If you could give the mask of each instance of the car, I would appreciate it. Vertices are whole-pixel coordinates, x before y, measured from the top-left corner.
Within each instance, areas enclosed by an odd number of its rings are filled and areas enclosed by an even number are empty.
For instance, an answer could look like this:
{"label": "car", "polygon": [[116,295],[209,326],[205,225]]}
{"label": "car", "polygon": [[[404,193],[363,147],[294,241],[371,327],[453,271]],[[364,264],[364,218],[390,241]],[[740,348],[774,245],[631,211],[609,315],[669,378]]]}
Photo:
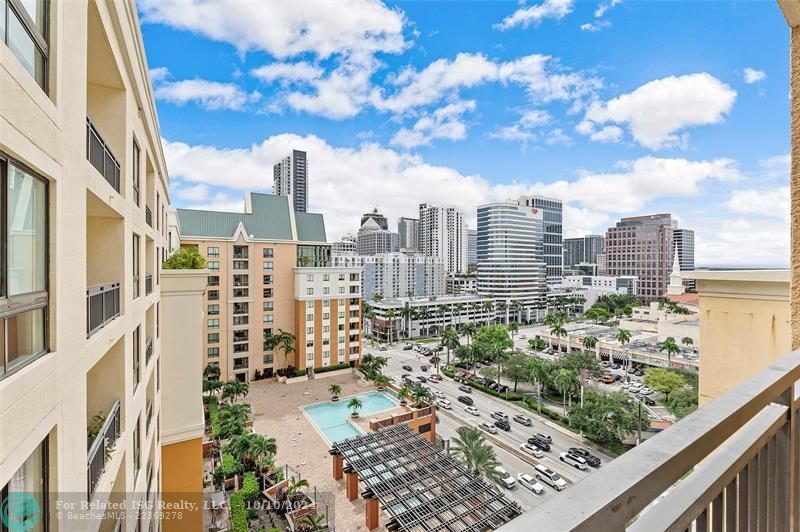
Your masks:
{"label": "car", "polygon": [[630,374],[634,374],[636,372],[636,368],[628,368],[627,373]]}
{"label": "car", "polygon": [[614,377],[614,381],[617,382],[623,381],[623,377],[620,375],[615,375]]}
{"label": "car", "polygon": [[645,375],[643,374],[645,374],[643,370],[639,369],[637,369],[635,373],[635,375],[640,377]]}
{"label": "car", "polygon": [[612,363],[610,367],[612,369],[617,370],[621,368],[621,365],[617,363]]}
{"label": "car", "polygon": [[508,417],[507,415],[500,411],[496,411],[491,413],[491,417],[494,419],[507,422],[509,418]]}
{"label": "car", "polygon": [[478,426],[482,429],[491,434],[496,434],[497,430],[495,426],[486,422],[483,422]]}
{"label": "car", "polygon": [[459,391],[461,391],[465,393],[472,393],[472,389],[469,385],[463,384],[458,387]]}
{"label": "car", "polygon": [[418,381],[423,383],[427,382],[427,378],[422,375],[417,375],[416,378]]}
{"label": "car", "polygon": [[421,365],[420,367],[421,371],[426,372],[428,371],[428,366],[426,365]]}
{"label": "car", "polygon": [[524,443],[519,446],[522,451],[532,455],[537,458],[540,458],[544,456],[543,451],[538,447],[534,445],[528,443]]}
{"label": "car", "polygon": [[446,399],[438,399],[437,401],[437,405],[445,409],[449,410],[453,407],[450,401]]}
{"label": "car", "polygon": [[443,392],[439,390],[434,390],[433,393],[437,398],[446,398],[446,394]]}
{"label": "car", "polygon": [[600,458],[593,454],[588,450],[584,448],[571,447],[567,451],[572,454],[580,457],[584,459],[588,465],[596,468],[600,466],[601,462]]}
{"label": "car", "polygon": [[498,420],[494,422],[495,426],[503,430],[503,431],[510,432],[511,428],[510,424],[506,421],[505,421]]}
{"label": "car", "polygon": [[414,369],[409,365],[403,365],[402,368],[403,370],[411,372]]}
{"label": "car", "polygon": [[528,438],[527,443],[536,447],[544,451],[550,451],[550,446],[549,442],[535,436]]}
{"label": "car", "polygon": [[654,406],[656,405],[656,401],[648,397],[643,397],[643,399],[644,403],[648,406]]}
{"label": "car", "polygon": [[540,480],[549,485],[558,491],[561,491],[567,487],[567,485],[563,478],[561,478],[559,474],[543,465],[540,464],[535,466],[534,472],[537,479]]}
{"label": "car", "polygon": [[536,433],[534,436],[539,438],[549,443],[552,443],[552,438],[549,434],[541,433]]}
{"label": "car", "polygon": [[538,495],[543,493],[544,489],[543,485],[537,481],[530,475],[526,473],[519,473],[517,476],[517,480],[520,485],[528,489]]}
{"label": "car", "polygon": [[443,379],[441,375],[439,374],[430,374],[432,375],[428,376],[429,380],[436,381],[440,381]]}
{"label": "car", "polygon": [[444,350],[444,346],[440,345],[434,349],[436,350],[434,351],[441,352]]}
{"label": "car", "polygon": [[476,370],[477,369],[481,369],[482,367],[483,366],[479,363],[475,363]]}
{"label": "car", "polygon": [[631,384],[627,382],[623,382],[621,386],[622,389],[627,389],[631,387]]}
{"label": "car", "polygon": [[527,338],[526,335],[518,335],[518,338],[521,339],[525,339]]}
{"label": "car", "polygon": [[387,348],[384,346],[380,346],[379,349],[379,351],[387,351]]}
{"label": "car", "polygon": [[607,361],[603,361],[600,365],[604,368],[608,368],[611,364],[611,363]]}
{"label": "car", "polygon": [[652,394],[653,392],[654,391],[649,388],[645,387],[640,390],[639,389],[639,393],[646,396]]}
{"label": "car", "polygon": [[532,426],[532,419],[522,414],[517,414],[513,416],[513,420],[523,425],[528,426]]}
{"label": "car", "polygon": [[629,385],[631,388],[632,389],[639,389],[643,387],[643,385],[641,382],[637,381],[633,381],[629,383]]}
{"label": "car", "polygon": [[411,350],[413,349],[413,346],[410,344],[406,344],[403,348],[404,351]]}
{"label": "car", "polygon": [[605,384],[610,384],[616,381],[613,375],[607,374],[602,377],[602,382],[607,383]]}
{"label": "car", "polygon": [[584,470],[588,467],[585,459],[579,456],[572,454],[568,452],[561,452],[560,455],[560,460],[565,463],[574,467],[580,470]]}
{"label": "car", "polygon": [[500,478],[501,483],[508,489],[513,489],[516,484],[514,477],[507,472],[504,468],[500,466],[496,466],[494,469]]}
{"label": "car", "polygon": [[474,402],[472,398],[468,396],[458,396],[458,401],[470,406],[474,404]]}
{"label": "car", "polygon": [[466,406],[465,409],[466,412],[474,416],[478,416],[479,415],[479,411],[476,407],[472,406]]}

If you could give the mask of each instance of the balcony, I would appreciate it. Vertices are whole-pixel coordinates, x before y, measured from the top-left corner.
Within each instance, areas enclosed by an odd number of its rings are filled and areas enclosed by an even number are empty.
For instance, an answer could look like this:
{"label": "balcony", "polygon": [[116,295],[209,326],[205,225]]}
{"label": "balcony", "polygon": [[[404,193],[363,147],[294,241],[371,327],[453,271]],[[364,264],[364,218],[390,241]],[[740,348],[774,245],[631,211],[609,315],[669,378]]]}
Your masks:
{"label": "balcony", "polygon": [[150,295],[152,293],[153,289],[153,276],[152,274],[148,274],[145,278],[145,293],[146,295]]}
{"label": "balcony", "polygon": [[120,282],[109,282],[88,287],[86,292],[87,322],[87,338],[90,338],[93,334],[120,315]]}
{"label": "balcony", "polygon": [[87,117],[87,134],[86,132],[87,159],[116,191],[120,193],[120,165],[117,159],[112,152],[89,117]]}
{"label": "balcony", "polygon": [[146,433],[148,434],[150,433],[153,415],[153,405],[152,401],[149,401],[146,408]]}
{"label": "balcony", "polygon": [[153,226],[152,216],[152,212],[149,206],[145,206],[145,220],[148,226],[152,228]]}
{"label": "balcony", "polygon": [[677,423],[605,466],[600,470],[500,530],[507,532],[527,530],[533,521],[539,530],[627,530],[641,532],[656,530],[796,530],[800,524],[800,467],[797,457],[800,452],[800,437],[796,417],[800,408],[800,389],[795,385],[800,377],[800,350],[765,369]]}
{"label": "balcony", "polygon": [[88,495],[88,499],[91,500],[100,478],[105,470],[105,465],[120,435],[120,414],[121,410],[119,401],[116,401],[106,418],[98,434],[88,450],[87,465]]}

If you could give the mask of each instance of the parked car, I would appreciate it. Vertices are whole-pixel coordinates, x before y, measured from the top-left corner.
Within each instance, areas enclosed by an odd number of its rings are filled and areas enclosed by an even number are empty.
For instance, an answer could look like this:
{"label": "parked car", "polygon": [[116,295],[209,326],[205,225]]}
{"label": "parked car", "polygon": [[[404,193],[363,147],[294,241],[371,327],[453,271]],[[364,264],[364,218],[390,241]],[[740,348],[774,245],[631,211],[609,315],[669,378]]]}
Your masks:
{"label": "parked car", "polygon": [[544,489],[542,484],[537,481],[530,475],[526,473],[519,473],[517,476],[517,480],[520,485],[528,489],[538,495],[543,493]]}
{"label": "parked car", "polygon": [[611,364],[611,363],[607,361],[602,361],[600,365],[604,368],[608,368]]}
{"label": "parked car", "polygon": [[621,365],[617,363],[612,363],[610,367],[612,369],[617,370],[621,368]]}
{"label": "parked car", "polygon": [[417,375],[416,378],[418,381],[423,383],[427,382],[427,378],[422,375]]}
{"label": "parked car", "polygon": [[496,466],[494,469],[498,474],[500,478],[501,483],[508,489],[513,489],[516,484],[514,477],[507,472],[504,468],[500,466]]}
{"label": "parked car", "polygon": [[446,399],[438,399],[437,401],[437,405],[443,408],[448,410],[452,408],[452,405],[450,401]]}
{"label": "parked car", "polygon": [[420,367],[421,371],[426,372],[428,371],[428,366],[426,365],[421,365]]}
{"label": "parked car", "polygon": [[532,455],[537,458],[540,458],[544,456],[543,451],[538,447],[534,445],[528,443],[524,443],[519,446],[522,451]]}
{"label": "parked car", "polygon": [[535,466],[535,477],[540,480],[549,485],[558,491],[561,491],[567,487],[566,482],[561,478],[559,474],[543,465],[540,464]]}
{"label": "parked car", "polygon": [[572,454],[580,457],[584,459],[588,465],[595,468],[600,466],[601,462],[600,458],[592,454],[588,449],[582,448],[571,447],[568,451]]}
{"label": "parked car", "polygon": [[622,389],[627,389],[631,386],[630,383],[626,382],[623,382],[621,386]]}
{"label": "parked car", "polygon": [[522,414],[517,414],[513,416],[513,420],[523,425],[528,426],[532,426],[532,419]]}
{"label": "parked car", "polygon": [[617,382],[621,381],[623,380],[623,376],[619,375],[615,375],[614,377],[614,381]]}
{"label": "parked car", "polygon": [[387,350],[386,346],[380,346],[379,349],[379,351],[387,351]]}
{"label": "parked car", "polygon": [[446,394],[443,392],[439,390],[434,390],[433,393],[437,398],[446,398]]}
{"label": "parked car", "polygon": [[549,443],[552,443],[552,438],[549,434],[541,433],[537,433],[533,436],[540,438]]}
{"label": "parked car", "polygon": [[644,396],[652,394],[653,392],[654,391],[649,388],[645,387],[638,391]]}
{"label": "parked car", "polygon": [[547,441],[535,436],[528,438],[527,443],[536,447],[537,447],[543,451],[550,451],[550,445]]}
{"label": "parked car", "polygon": [[521,339],[525,339],[527,338],[526,335],[523,335],[522,334],[518,335],[518,338]]}
{"label": "parked car", "polygon": [[643,397],[643,399],[642,399],[646,405],[650,406],[654,406],[656,405],[656,401],[648,397]]}
{"label": "parked car", "polygon": [[560,459],[561,461],[578,469],[583,470],[587,469],[587,462],[582,457],[572,454],[568,452],[561,452],[560,455]]}
{"label": "parked car", "polygon": [[613,375],[607,374],[602,377],[602,382],[607,383],[605,384],[610,384],[616,381]]}
{"label": "parked car", "polygon": [[413,348],[414,347],[410,344],[406,344],[403,348],[403,350],[407,351],[408,350],[412,350]]}
{"label": "parked car", "polygon": [[468,406],[464,408],[466,412],[474,416],[478,416],[479,415],[479,411],[476,407],[472,406]]}
{"label": "parked car", "polygon": [[469,385],[463,384],[458,387],[459,390],[465,393],[472,393],[472,389]]}
{"label": "parked car", "polygon": [[484,422],[479,425],[481,429],[482,429],[491,434],[496,434],[497,430],[495,426],[487,422]]}
{"label": "parked car", "polygon": [[406,371],[413,371],[413,368],[409,365],[403,365],[402,368],[403,369]]}
{"label": "parked car", "polygon": [[634,374],[636,372],[636,368],[630,367],[632,368],[628,368],[627,373],[630,374]]}
{"label": "parked car", "polygon": [[511,431],[511,427],[508,421],[504,421],[498,420],[499,421],[495,421],[495,426],[503,430],[504,431],[509,432]]}
{"label": "parked car", "polygon": [[465,396],[458,396],[458,401],[463,403],[467,405],[473,405],[474,403],[473,399],[471,397]]}
{"label": "parked car", "polygon": [[440,382],[443,378],[440,374],[437,374],[435,373],[428,376],[429,380]]}
{"label": "parked car", "polygon": [[635,371],[635,375],[638,376],[644,376],[644,371],[640,369],[638,369]]}
{"label": "parked car", "polygon": [[491,417],[497,420],[507,422],[509,418],[508,417],[507,415],[500,411],[496,411],[491,413]]}

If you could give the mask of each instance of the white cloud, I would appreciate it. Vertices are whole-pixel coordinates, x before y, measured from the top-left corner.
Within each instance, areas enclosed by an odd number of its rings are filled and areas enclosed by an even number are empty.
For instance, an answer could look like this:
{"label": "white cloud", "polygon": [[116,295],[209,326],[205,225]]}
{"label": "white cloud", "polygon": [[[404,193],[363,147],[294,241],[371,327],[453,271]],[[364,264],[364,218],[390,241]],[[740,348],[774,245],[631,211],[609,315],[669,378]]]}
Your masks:
{"label": "white cloud", "polygon": [[169,75],[169,71],[167,67],[157,67],[149,70],[150,77],[152,82],[160,81],[164,79]]}
{"label": "white cloud", "polygon": [[560,20],[572,12],[574,0],[544,0],[542,3],[526,7],[521,7],[512,14],[499,23],[494,25],[495,29],[506,30],[519,26],[526,28],[532,25],[537,25],[547,18],[551,18],[556,20]]}
{"label": "white cloud", "polygon": [[408,46],[403,36],[404,14],[398,9],[390,9],[378,0],[350,0],[344,5],[338,2],[322,2],[311,0],[271,1],[209,0],[140,0],[138,4],[145,23],[158,23],[193,32],[218,41],[228,42],[241,51],[262,50],[280,59],[310,52],[323,59],[334,54],[349,54],[355,52],[376,52],[399,53]]}
{"label": "white cloud", "polygon": [[473,100],[456,102],[438,109],[429,115],[425,115],[417,121],[411,129],[401,128],[391,140],[391,144],[409,148],[430,144],[432,140],[438,139],[459,140],[466,137],[466,125],[461,121],[461,117],[464,113],[475,110],[475,104]]}
{"label": "white cloud", "polygon": [[788,219],[766,219],[749,216],[729,219],[715,220],[713,225],[707,226],[696,235],[696,264],[703,265],[730,267],[741,266],[783,268],[788,266],[790,254],[789,248],[790,232]]}
{"label": "white cloud", "polygon": [[770,157],[759,161],[759,166],[762,170],[762,175],[765,177],[772,178],[776,177],[788,179],[790,170],[791,158],[789,153]]}
{"label": "white cloud", "polygon": [[764,80],[767,76],[765,72],[760,70],[753,69],[753,68],[748,67],[744,69],[743,75],[745,83],[752,84]]}
{"label": "white cloud", "polygon": [[493,132],[489,133],[489,137],[507,141],[517,141],[526,144],[532,141],[536,138],[536,134],[522,127],[518,124],[514,124],[514,125],[503,127]]}
{"label": "white cloud", "polygon": [[261,94],[255,91],[248,93],[235,84],[217,82],[200,79],[194,79],[171,82],[164,82],[157,85],[155,89],[155,95],[157,99],[179,105],[183,105],[190,102],[194,102],[206,109],[211,110],[227,109],[232,110],[243,110],[247,104],[256,102],[261,98]]}
{"label": "white cloud", "polygon": [[580,30],[587,32],[598,32],[611,26],[611,22],[604,20],[599,20],[592,23],[585,23],[580,26]]}
{"label": "white cloud", "polygon": [[251,70],[251,75],[266,83],[270,83],[275,81],[296,82],[309,82],[320,78],[323,74],[323,69],[304,61],[294,63],[288,63],[274,62]]}
{"label": "white cloud", "polygon": [[622,0],[611,0],[608,2],[601,2],[598,6],[595,11],[595,18],[601,18],[612,8],[616,6],[622,2]]}
{"label": "white cloud", "polygon": [[555,128],[548,133],[544,141],[549,145],[558,145],[571,146],[573,143],[572,138],[566,134],[563,130],[559,128]]}
{"label": "white cloud", "polygon": [[594,127],[611,122],[628,126],[634,139],[647,148],[654,149],[685,144],[687,139],[676,134],[679,130],[692,126],[712,124],[722,121],[732,107],[737,94],[733,89],[707,73],[697,73],[683,76],[672,76],[648,82],[630,93],[622,95],[607,102],[595,102],[587,110],[584,123],[578,125],[578,132],[589,135],[595,134]]}
{"label": "white cloud", "polygon": [[746,189],[733,191],[730,198],[727,203],[727,207],[731,210],[737,213],[755,215],[764,217],[783,218],[788,218],[789,214],[790,200],[790,192],[788,186],[765,189]]}
{"label": "white cloud", "polygon": [[545,111],[537,109],[532,109],[524,112],[520,119],[520,123],[523,127],[530,128],[538,127],[549,123],[552,119],[551,115]]}
{"label": "white cloud", "polygon": [[606,126],[590,135],[591,140],[606,143],[615,143],[620,141],[623,134],[623,130],[617,126]]}

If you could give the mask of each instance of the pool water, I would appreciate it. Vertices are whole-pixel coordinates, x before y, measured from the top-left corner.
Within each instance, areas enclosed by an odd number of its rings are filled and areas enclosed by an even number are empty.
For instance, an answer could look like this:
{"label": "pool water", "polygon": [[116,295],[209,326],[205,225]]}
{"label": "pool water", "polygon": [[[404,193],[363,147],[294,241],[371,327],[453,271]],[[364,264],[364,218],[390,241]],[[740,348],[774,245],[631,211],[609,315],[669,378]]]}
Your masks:
{"label": "pool water", "polygon": [[[347,408],[347,404],[353,396],[339,398],[339,402],[331,402],[319,403],[305,407],[304,411],[324,436],[331,443],[352,437],[361,435],[360,431],[349,421],[351,410]],[[377,392],[357,396],[362,401],[363,405],[359,412],[359,416],[365,416],[397,407],[397,403],[384,393]]]}

